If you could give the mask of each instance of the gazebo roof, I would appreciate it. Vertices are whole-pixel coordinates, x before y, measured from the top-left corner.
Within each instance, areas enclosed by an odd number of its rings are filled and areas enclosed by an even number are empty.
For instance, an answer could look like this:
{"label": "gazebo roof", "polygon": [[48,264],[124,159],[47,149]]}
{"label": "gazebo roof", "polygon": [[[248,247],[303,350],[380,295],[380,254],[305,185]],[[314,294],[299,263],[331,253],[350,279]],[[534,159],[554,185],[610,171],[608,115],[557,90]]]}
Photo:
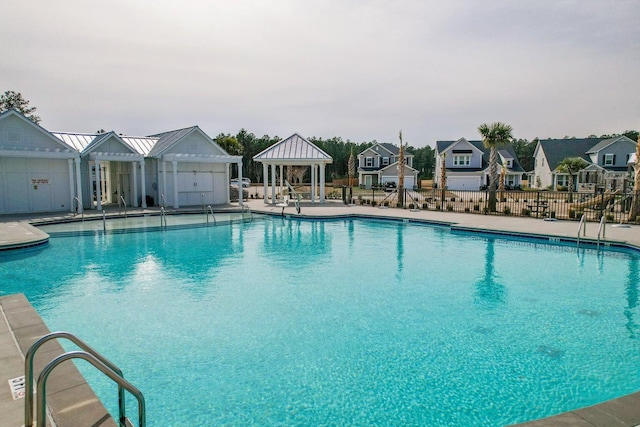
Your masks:
{"label": "gazebo roof", "polygon": [[333,163],[332,157],[312,143],[307,140],[295,132],[293,135],[281,141],[276,143],[254,156],[253,159],[262,163],[277,164],[284,164],[307,165],[325,163]]}

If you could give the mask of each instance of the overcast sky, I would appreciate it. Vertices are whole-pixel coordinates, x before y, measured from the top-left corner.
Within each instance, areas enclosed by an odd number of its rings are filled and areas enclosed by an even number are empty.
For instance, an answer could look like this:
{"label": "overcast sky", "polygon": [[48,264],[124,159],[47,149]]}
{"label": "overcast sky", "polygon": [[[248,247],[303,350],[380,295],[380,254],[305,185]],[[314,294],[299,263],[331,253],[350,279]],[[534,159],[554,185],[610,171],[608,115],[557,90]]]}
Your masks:
{"label": "overcast sky", "polygon": [[405,141],[416,147],[456,138],[478,139],[477,126],[484,122],[502,121],[512,125],[518,138],[583,136],[640,129],[640,0],[589,1],[497,0],[446,1],[442,0],[265,0],[261,1],[219,0],[121,0],[99,1],[75,0],[4,1],[0,29],[0,91],[13,90],[22,93],[36,108],[46,130],[92,132],[102,128],[130,135],[146,135],[197,124],[212,137],[222,132],[234,134],[243,127],[254,134],[286,137],[295,132],[307,137],[340,137],[357,142],[376,140],[397,143],[400,128]]}

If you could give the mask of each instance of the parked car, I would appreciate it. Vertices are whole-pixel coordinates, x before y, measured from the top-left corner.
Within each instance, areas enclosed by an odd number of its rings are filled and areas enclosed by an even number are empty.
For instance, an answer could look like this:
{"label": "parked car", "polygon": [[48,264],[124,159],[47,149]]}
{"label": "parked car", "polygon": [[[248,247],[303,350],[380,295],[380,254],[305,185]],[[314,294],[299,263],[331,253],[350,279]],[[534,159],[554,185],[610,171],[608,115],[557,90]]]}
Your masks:
{"label": "parked car", "polygon": [[[248,178],[242,178],[242,186],[243,188],[247,188],[250,187],[251,183],[250,179]],[[230,181],[230,185],[237,188],[239,183],[238,178],[235,178]]]}
{"label": "parked car", "polygon": [[397,187],[397,185],[395,181],[388,181],[384,183],[383,188],[385,192],[390,192],[395,191],[395,190]]}

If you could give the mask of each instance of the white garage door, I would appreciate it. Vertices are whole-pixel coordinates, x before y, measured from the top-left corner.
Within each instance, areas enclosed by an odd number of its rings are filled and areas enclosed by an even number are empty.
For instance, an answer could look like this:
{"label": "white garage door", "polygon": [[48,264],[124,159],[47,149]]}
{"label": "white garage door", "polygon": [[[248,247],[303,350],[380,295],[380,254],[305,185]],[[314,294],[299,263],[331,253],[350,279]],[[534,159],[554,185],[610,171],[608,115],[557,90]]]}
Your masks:
{"label": "white garage door", "polygon": [[447,177],[447,188],[451,190],[465,190],[476,191],[480,188],[481,177]]}

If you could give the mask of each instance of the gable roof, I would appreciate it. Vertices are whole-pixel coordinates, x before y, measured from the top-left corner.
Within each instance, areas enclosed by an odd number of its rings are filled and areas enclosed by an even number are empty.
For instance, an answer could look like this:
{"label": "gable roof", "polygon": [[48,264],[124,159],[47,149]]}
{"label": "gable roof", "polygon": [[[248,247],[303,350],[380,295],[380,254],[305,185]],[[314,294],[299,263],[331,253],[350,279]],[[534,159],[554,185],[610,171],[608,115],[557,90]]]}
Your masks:
{"label": "gable roof", "polygon": [[149,156],[152,157],[160,155],[169,149],[180,140],[196,130],[199,130],[198,126],[193,126],[185,128],[171,131],[169,131],[157,134],[151,135],[148,137],[157,138],[157,142],[149,152]]}
{"label": "gable roof", "polygon": [[109,135],[113,134],[119,138],[124,144],[128,146],[136,153],[146,156],[152,148],[157,142],[159,138],[131,136],[125,136],[112,131],[110,132],[97,134],[93,133],[52,132],[53,135],[68,145],[81,152],[86,150],[90,150],[97,145]]}
{"label": "gable roof", "polygon": [[601,142],[601,138],[584,138],[580,139],[544,139],[539,140],[540,147],[543,149],[550,170],[554,171],[563,160],[568,157],[580,157],[590,163],[591,160],[587,153],[590,149]]}
{"label": "gable roof", "polygon": [[[18,118],[29,126],[34,128],[48,139],[60,147],[61,150],[70,151],[74,151],[78,152],[80,150],[74,150],[71,146],[71,148],[66,144],[55,137],[55,135],[29,119],[15,109],[10,109],[0,113],[0,121],[12,116]],[[17,148],[24,149],[24,147],[15,147]]]}
{"label": "gable roof", "polygon": [[[471,171],[477,171],[486,169],[489,165],[490,149],[485,147],[482,141],[478,140],[467,140],[463,138],[454,141],[436,141],[436,153],[440,153],[447,150],[452,145],[463,139],[474,147],[482,152],[482,164],[481,168],[447,168],[447,170],[458,172],[466,170]],[[512,167],[508,169],[514,172],[524,172],[524,170],[520,164],[512,144],[508,144],[501,147],[496,151],[500,154],[498,157],[498,164],[502,165],[501,157],[513,159]]]}
{"label": "gable roof", "polygon": [[635,142],[629,138],[623,135],[615,137],[604,139],[590,148],[587,152],[587,154],[594,154],[611,145],[615,143],[620,141],[627,142],[635,146]]}
{"label": "gable roof", "polygon": [[[375,144],[371,146],[366,148],[361,152],[357,155],[359,156],[363,153],[369,150],[377,151],[376,147],[381,147],[389,153],[389,156],[384,156],[382,157],[399,156],[400,151],[399,147],[393,144],[389,143],[380,143],[376,142]],[[413,154],[405,148],[404,153],[405,156],[413,156]]]}
{"label": "gable roof", "polygon": [[330,163],[333,161],[332,157],[312,143],[307,140],[295,132],[293,135],[272,145],[253,157],[254,160],[272,162],[277,160],[294,161],[314,161],[322,163]]}

